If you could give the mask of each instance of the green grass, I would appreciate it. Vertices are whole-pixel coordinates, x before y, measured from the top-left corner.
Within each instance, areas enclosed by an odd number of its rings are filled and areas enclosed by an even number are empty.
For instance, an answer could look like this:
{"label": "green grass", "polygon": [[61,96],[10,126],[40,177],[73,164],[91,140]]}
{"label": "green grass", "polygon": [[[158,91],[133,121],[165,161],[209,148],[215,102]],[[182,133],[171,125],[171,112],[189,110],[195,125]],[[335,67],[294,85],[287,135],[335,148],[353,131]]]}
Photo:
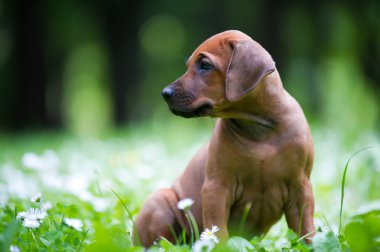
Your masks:
{"label": "green grass", "polygon": [[[75,136],[63,133],[42,133],[34,132],[22,135],[0,137],[0,251],[8,251],[16,247],[23,251],[144,251],[143,248],[132,244],[131,235],[134,225],[133,220],[149,193],[161,187],[170,186],[171,182],[183,169],[189,160],[211,134],[212,122],[191,120],[178,120],[169,122],[135,127],[95,138]],[[241,237],[233,237],[225,244],[218,244],[213,251],[380,251],[380,183],[379,176],[380,172],[379,141],[375,134],[368,134],[353,141],[355,145],[346,145],[347,140],[339,133],[319,128],[313,130],[316,149],[315,163],[312,178],[316,201],[315,223],[318,230],[311,245],[307,245],[295,233],[288,230],[283,219],[271,229],[267,235],[247,240]],[[39,227],[35,229],[24,227],[22,219],[16,217],[31,208],[46,208],[47,216],[39,221]],[[171,244],[165,240],[161,240],[152,251],[191,251],[191,240],[188,245]],[[65,222],[66,218],[79,219],[82,223],[81,228],[76,229]],[[29,200],[37,193],[42,193],[42,199],[36,203]],[[362,152],[357,156],[355,152],[369,145],[373,147]],[[242,225],[244,225],[246,216],[242,216]]]}
{"label": "green grass", "polygon": [[352,158],[361,152],[371,147],[367,147],[367,148],[362,149],[353,154],[348,160],[344,168],[342,180],[341,187],[341,192],[340,205],[339,220],[339,224],[338,235],[342,235],[342,220],[343,210],[343,206],[345,191],[345,187],[346,177],[348,169],[349,164]]}

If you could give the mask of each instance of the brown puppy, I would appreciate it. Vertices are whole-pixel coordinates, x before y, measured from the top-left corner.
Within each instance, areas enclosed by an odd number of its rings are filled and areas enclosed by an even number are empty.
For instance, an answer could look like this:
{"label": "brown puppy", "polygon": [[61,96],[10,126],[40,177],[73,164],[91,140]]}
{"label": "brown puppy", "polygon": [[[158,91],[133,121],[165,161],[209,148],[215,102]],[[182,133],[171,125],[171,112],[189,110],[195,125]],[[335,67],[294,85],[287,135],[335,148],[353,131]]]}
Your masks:
{"label": "brown puppy", "polygon": [[181,176],[176,179],[170,189],[159,190],[149,197],[136,220],[136,226],[141,243],[146,247],[162,236],[174,242],[171,228],[179,233],[182,228],[189,230],[183,212],[177,209],[177,201],[186,198],[192,198],[195,202],[191,209],[201,230],[216,225],[221,229],[216,235],[223,240],[228,238],[229,233],[236,231],[246,207],[250,206],[244,230],[249,239],[254,235],[264,233],[285,214],[288,226],[300,235],[304,235],[314,230],[313,218],[314,204],[313,192],[309,178],[313,161],[313,145],[309,127],[302,110],[297,102],[284,90],[274,62],[268,52],[248,36],[238,31],[226,31],[208,39],[196,49],[188,60],[186,73],[163,90],[162,94],[174,114],[187,118],[202,116],[218,117],[213,135],[209,143],[202,148],[191,161]]}

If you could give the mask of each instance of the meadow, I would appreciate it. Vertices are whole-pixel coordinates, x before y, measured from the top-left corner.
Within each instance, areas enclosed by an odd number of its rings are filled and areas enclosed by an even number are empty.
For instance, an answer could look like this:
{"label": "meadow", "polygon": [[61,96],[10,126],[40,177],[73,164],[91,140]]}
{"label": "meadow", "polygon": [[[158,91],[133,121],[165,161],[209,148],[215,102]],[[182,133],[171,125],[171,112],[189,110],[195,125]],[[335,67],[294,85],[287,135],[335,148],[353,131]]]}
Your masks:
{"label": "meadow", "polygon": [[[0,251],[145,251],[142,247],[133,245],[131,239],[133,220],[149,193],[158,188],[170,186],[172,180],[179,175],[198,148],[209,139],[213,126],[213,119],[185,120],[181,118],[133,126],[96,137],[82,136],[60,132],[32,132],[2,136],[0,140]],[[380,140],[378,135],[370,131],[355,136],[320,125],[311,125],[315,144],[315,158],[312,180],[316,200],[315,221],[317,229],[312,244],[306,245],[303,239],[287,229],[284,219],[274,226],[268,234],[248,240],[234,236],[225,244],[206,243],[195,246],[191,244],[172,244],[162,239],[151,251],[218,251],[380,251]]]}

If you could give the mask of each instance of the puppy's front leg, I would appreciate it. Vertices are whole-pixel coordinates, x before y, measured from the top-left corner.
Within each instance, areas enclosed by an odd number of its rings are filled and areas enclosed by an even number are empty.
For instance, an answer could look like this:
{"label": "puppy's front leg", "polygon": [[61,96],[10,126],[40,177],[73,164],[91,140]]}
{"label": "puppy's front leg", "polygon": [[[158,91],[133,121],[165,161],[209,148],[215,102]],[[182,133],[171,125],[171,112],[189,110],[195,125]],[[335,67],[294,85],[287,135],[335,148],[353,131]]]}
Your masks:
{"label": "puppy's front leg", "polygon": [[220,229],[216,235],[223,241],[226,241],[228,238],[228,230],[227,225],[230,213],[231,199],[230,187],[221,181],[216,179],[207,179],[207,177],[202,189],[202,207],[203,205],[202,214],[204,228],[210,229],[214,226],[216,226]]}
{"label": "puppy's front leg", "polygon": [[293,229],[299,236],[310,235],[305,240],[308,244],[312,240],[310,239],[314,234],[314,223],[313,219],[314,209],[314,198],[310,181],[307,179],[305,179],[301,187],[295,193],[293,198],[286,210],[285,213],[286,218],[289,228]]}

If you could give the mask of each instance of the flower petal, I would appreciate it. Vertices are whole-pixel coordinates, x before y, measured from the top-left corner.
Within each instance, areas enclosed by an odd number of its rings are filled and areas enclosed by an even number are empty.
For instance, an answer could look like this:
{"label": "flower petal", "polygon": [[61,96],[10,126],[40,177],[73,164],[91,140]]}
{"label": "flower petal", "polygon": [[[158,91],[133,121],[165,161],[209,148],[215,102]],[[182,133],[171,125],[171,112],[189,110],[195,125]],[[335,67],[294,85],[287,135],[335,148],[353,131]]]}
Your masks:
{"label": "flower petal", "polygon": [[178,209],[182,210],[186,210],[190,208],[193,205],[194,201],[194,200],[190,198],[186,198],[181,200],[177,203],[177,205]]}

